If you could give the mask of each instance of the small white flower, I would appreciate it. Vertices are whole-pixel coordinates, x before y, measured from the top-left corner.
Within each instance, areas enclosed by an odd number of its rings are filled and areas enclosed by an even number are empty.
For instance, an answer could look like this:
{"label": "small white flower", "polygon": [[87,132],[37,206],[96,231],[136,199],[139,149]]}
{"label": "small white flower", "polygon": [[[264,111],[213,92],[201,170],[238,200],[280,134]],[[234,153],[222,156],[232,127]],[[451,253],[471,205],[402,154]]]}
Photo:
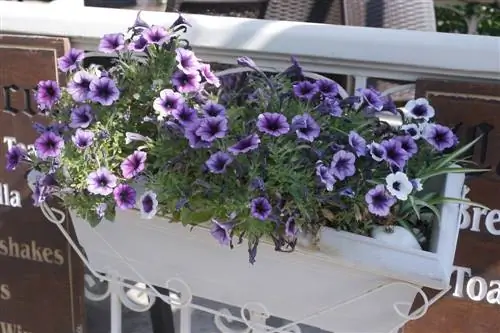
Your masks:
{"label": "small white flower", "polygon": [[406,111],[406,116],[410,118],[417,119],[423,119],[427,121],[435,116],[435,111],[433,107],[429,103],[427,99],[423,98],[419,98],[417,99],[408,101],[404,107]]}
{"label": "small white flower", "polygon": [[146,191],[140,198],[138,201],[138,205],[141,212],[141,218],[147,219],[151,219],[152,218],[156,215],[158,206],[157,194],[152,191]]}
{"label": "small white flower", "polygon": [[126,132],[125,144],[129,144],[133,141],[142,141],[146,142],[150,140],[151,139],[140,134],[131,132]]}
{"label": "small white flower", "polygon": [[416,178],[412,180],[411,181],[411,182],[413,186],[414,189],[418,192],[423,190],[423,184],[421,183],[421,179],[417,178]]}
{"label": "small white flower", "polygon": [[415,140],[417,140],[421,138],[421,126],[420,126],[416,124],[406,124],[401,126],[401,130],[405,131],[405,132],[409,135]]}
{"label": "small white flower", "polygon": [[398,171],[398,172],[390,174],[386,177],[386,187],[389,193],[394,196],[398,199],[404,201],[408,199],[408,195],[413,191],[413,185],[405,173]]}

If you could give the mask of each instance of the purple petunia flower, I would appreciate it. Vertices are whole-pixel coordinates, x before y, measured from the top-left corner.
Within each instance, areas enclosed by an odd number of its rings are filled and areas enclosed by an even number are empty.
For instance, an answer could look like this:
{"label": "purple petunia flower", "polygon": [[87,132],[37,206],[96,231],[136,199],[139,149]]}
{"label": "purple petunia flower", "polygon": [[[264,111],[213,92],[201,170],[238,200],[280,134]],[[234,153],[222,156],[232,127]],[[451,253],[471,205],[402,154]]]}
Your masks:
{"label": "purple petunia flower", "polygon": [[36,140],[34,144],[36,153],[38,157],[42,159],[46,159],[52,157],[58,157],[61,153],[61,152],[64,147],[64,141],[62,137],[53,132],[49,131],[40,135]]}
{"label": "purple petunia flower", "polygon": [[155,216],[157,212],[158,206],[157,194],[152,191],[147,191],[140,197],[138,202],[141,213],[141,218],[147,219],[151,219]]}
{"label": "purple petunia flower", "polygon": [[184,99],[181,94],[170,89],[165,89],[160,92],[160,97],[158,97],[154,100],[153,105],[154,110],[159,114],[158,118],[162,119],[171,114],[175,109],[181,109],[184,103]]}
{"label": "purple petunia flower", "polygon": [[185,129],[184,136],[188,139],[190,147],[193,148],[206,148],[210,147],[211,143],[202,139],[200,135],[196,134],[202,123],[203,122],[199,119],[198,119],[188,126]]}
{"label": "purple petunia flower", "polygon": [[154,25],[149,28],[144,30],[142,33],[142,35],[149,43],[154,44],[160,45],[170,40],[171,37],[165,28],[164,28],[160,26]]}
{"label": "purple petunia flower", "polygon": [[144,52],[144,51],[147,47],[149,43],[142,35],[132,40],[128,45],[128,49],[132,51],[139,52]]}
{"label": "purple petunia flower", "polygon": [[387,193],[384,185],[377,185],[376,187],[368,191],[368,192],[365,196],[365,200],[368,205],[369,212],[375,215],[383,217],[387,216],[390,212],[390,208],[396,203],[396,199],[392,197]]}
{"label": "purple petunia flower", "polygon": [[90,83],[97,77],[83,70],[75,73],[73,76],[72,80],[68,83],[67,88],[68,93],[72,96],[73,100],[77,102],[82,102],[89,99],[90,87]]}
{"label": "purple petunia flower", "polygon": [[72,140],[76,147],[80,149],[84,149],[88,147],[93,143],[94,137],[95,136],[93,132],[89,130],[83,130],[79,128],[78,128],[75,133],[76,134],[72,136]]}
{"label": "purple petunia flower", "polygon": [[355,197],[355,193],[352,188],[348,187],[343,189],[339,192],[340,196],[344,196],[346,197],[353,198]]}
{"label": "purple petunia flower", "polygon": [[259,197],[252,200],[250,206],[251,210],[251,214],[253,217],[263,221],[267,219],[271,213],[272,209],[272,207],[268,200],[264,197]]}
{"label": "purple petunia flower", "polygon": [[368,148],[371,156],[374,161],[380,162],[387,159],[387,153],[385,147],[378,143],[374,142],[372,142],[372,143],[368,145]]}
{"label": "purple petunia flower", "polygon": [[403,168],[407,161],[409,157],[405,150],[403,149],[400,141],[394,138],[382,141],[381,144],[386,150],[386,161],[390,164],[398,167],[399,168]]}
{"label": "purple petunia flower", "polygon": [[335,117],[341,117],[343,112],[343,110],[338,100],[333,98],[325,97],[318,106],[318,111],[323,114],[328,114]]}
{"label": "purple petunia flower", "polygon": [[255,63],[251,58],[247,56],[245,56],[237,58],[237,64],[243,67],[251,68],[252,69],[258,71],[260,70]]}
{"label": "purple petunia flower", "polygon": [[104,196],[108,195],[112,193],[117,184],[117,177],[110,172],[107,168],[101,167],[95,171],[90,173],[87,178],[87,189],[90,193],[95,194],[103,195]]}
{"label": "purple petunia flower", "polygon": [[35,97],[39,110],[49,110],[58,102],[61,97],[61,90],[57,82],[50,80],[40,81],[37,86],[37,91],[36,89]]}
{"label": "purple petunia flower", "polygon": [[201,77],[198,71],[191,73],[187,74],[181,71],[176,71],[172,76],[172,83],[176,88],[179,92],[184,93],[197,92],[200,88]]}
{"label": "purple petunia flower", "polygon": [[357,96],[361,96],[363,101],[367,103],[369,107],[374,109],[376,111],[380,111],[383,109],[384,105],[384,100],[380,92],[372,88],[359,88],[356,93]]}
{"label": "purple petunia flower", "polygon": [[220,87],[221,84],[219,79],[211,70],[210,64],[202,64],[199,69],[202,75],[208,83],[213,85],[216,87]]}
{"label": "purple petunia flower", "polygon": [[320,127],[314,119],[308,114],[304,113],[303,115],[297,115],[292,118],[292,129],[295,130],[298,138],[311,142],[320,135]]}
{"label": "purple petunia flower", "polygon": [[208,117],[225,116],[225,112],[226,110],[224,106],[210,101],[211,102],[206,103],[202,108],[204,112]]}
{"label": "purple petunia flower", "polygon": [[14,145],[7,150],[6,157],[6,169],[9,171],[13,171],[27,155],[26,151],[22,146],[18,145]]}
{"label": "purple petunia flower", "polygon": [[121,164],[120,167],[121,168],[123,177],[127,179],[130,179],[137,176],[141,172],[145,169],[145,164],[147,156],[147,153],[142,151],[134,151],[131,155],[127,156]]}
{"label": "purple petunia flower", "polygon": [[93,112],[90,106],[91,105],[83,104],[71,110],[69,127],[74,128],[86,128],[89,126],[93,119]]}
{"label": "purple petunia flower", "polygon": [[203,141],[211,142],[218,138],[222,138],[226,135],[228,128],[228,119],[222,116],[215,117],[203,118],[199,127],[196,131],[196,134],[200,136]]}
{"label": "purple petunia flower", "polygon": [[105,53],[112,53],[116,51],[119,51],[123,49],[125,43],[123,34],[119,33],[115,33],[117,34],[105,34],[101,40],[99,45],[98,50]]}
{"label": "purple petunia flower", "polygon": [[450,128],[442,125],[436,124],[428,124],[423,130],[422,137],[436,149],[436,150],[441,151],[453,147],[458,141],[455,135]]}
{"label": "purple petunia flower", "polygon": [[260,139],[256,134],[252,134],[242,139],[235,144],[228,148],[228,151],[232,153],[233,155],[237,155],[242,153],[246,153],[252,150],[253,150],[257,149],[260,143]]}
{"label": "purple petunia flower", "polygon": [[212,154],[206,162],[205,164],[210,172],[218,174],[224,173],[226,171],[226,167],[233,161],[233,159],[229,154],[222,152],[217,152],[213,154]]}
{"label": "purple petunia flower", "polygon": [[418,147],[416,143],[412,137],[408,135],[404,136],[399,136],[395,138],[401,142],[402,149],[408,154],[408,158],[410,158],[415,154],[418,152]]}
{"label": "purple petunia flower", "polygon": [[227,246],[229,246],[231,242],[231,233],[234,226],[234,223],[231,222],[221,223],[213,219],[212,222],[213,222],[212,227],[210,232],[213,237],[218,241],[220,245]]}
{"label": "purple petunia flower", "polygon": [[60,71],[65,72],[72,71],[77,69],[79,64],[83,61],[84,57],[84,51],[82,50],[71,48],[65,55],[59,58],[58,59],[58,67]]}
{"label": "purple petunia flower", "polygon": [[185,104],[181,107],[182,108],[176,109],[172,112],[172,116],[177,120],[178,120],[181,125],[186,126],[190,125],[191,124],[198,119],[198,116],[196,110],[192,108]]}
{"label": "purple petunia flower", "polygon": [[266,112],[258,116],[257,125],[258,130],[267,134],[278,137],[279,136],[288,133],[290,127],[285,116],[280,113],[272,113]]}
{"label": "purple petunia flower", "polygon": [[102,219],[105,215],[105,213],[107,209],[107,204],[105,203],[101,203],[97,205],[95,209],[96,211],[96,213],[99,219]]}
{"label": "purple petunia flower", "polygon": [[348,177],[354,175],[355,171],[355,162],[356,158],[354,154],[350,152],[344,150],[340,150],[334,154],[330,167],[332,174],[339,180],[343,180]]}
{"label": "purple petunia flower", "polygon": [[102,77],[95,79],[91,82],[89,87],[90,91],[88,97],[93,101],[101,104],[107,106],[111,105],[114,101],[118,100],[120,93],[114,81],[107,77]]}
{"label": "purple petunia flower", "polygon": [[366,140],[357,133],[354,131],[350,131],[349,134],[348,138],[349,144],[354,150],[357,156],[365,156],[367,147],[366,146]]}
{"label": "purple petunia flower", "polygon": [[423,98],[419,98],[415,100],[411,100],[407,102],[404,108],[407,112],[407,117],[415,119],[423,119],[427,121],[435,116],[435,111],[433,107],[429,103],[427,99]]}
{"label": "purple petunia flower", "polygon": [[338,84],[335,82],[329,79],[320,79],[315,82],[317,89],[320,93],[322,96],[326,97],[333,98],[337,96],[339,92]]}
{"label": "purple petunia flower", "polygon": [[120,209],[130,209],[135,207],[136,201],[136,190],[129,185],[125,184],[121,184],[114,188],[113,193],[114,198],[117,205]]}
{"label": "purple petunia flower", "polygon": [[304,100],[309,101],[315,97],[318,92],[318,88],[317,85],[312,83],[308,81],[302,81],[293,85],[293,91],[295,95],[296,96],[300,99]]}
{"label": "purple petunia flower", "polygon": [[420,139],[421,135],[421,131],[420,127],[416,124],[404,124],[406,125],[402,125],[401,128],[405,133],[409,135],[415,140],[416,140]]}
{"label": "purple petunia flower", "polygon": [[327,191],[332,191],[333,189],[334,184],[336,183],[336,179],[335,179],[333,174],[331,168],[324,166],[322,162],[318,162],[316,166],[316,174],[319,178],[322,183],[326,186]]}
{"label": "purple petunia flower", "polygon": [[193,73],[199,71],[200,67],[199,59],[195,55],[193,51],[189,50],[180,47],[175,50],[176,56],[175,58],[177,62],[177,68],[183,72],[187,74]]}

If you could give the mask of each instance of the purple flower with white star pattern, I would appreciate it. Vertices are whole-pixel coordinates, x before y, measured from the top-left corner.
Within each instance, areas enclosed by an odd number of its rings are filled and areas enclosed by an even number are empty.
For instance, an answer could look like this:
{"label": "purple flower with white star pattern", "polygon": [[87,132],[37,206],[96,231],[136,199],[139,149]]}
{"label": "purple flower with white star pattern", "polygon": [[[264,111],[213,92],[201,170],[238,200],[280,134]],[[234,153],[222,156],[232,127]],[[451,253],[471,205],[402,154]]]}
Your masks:
{"label": "purple flower with white star pattern", "polygon": [[95,171],[90,173],[87,178],[87,189],[90,193],[104,196],[108,195],[112,193],[117,184],[117,177],[110,172],[107,168],[101,167]]}
{"label": "purple flower with white star pattern", "polygon": [[68,84],[67,89],[68,92],[72,97],[75,102],[82,102],[89,99],[90,87],[90,83],[97,78],[93,75],[83,70],[75,73],[72,79]]}
{"label": "purple flower with white star pattern", "polygon": [[64,147],[64,141],[62,137],[49,130],[41,135],[37,138],[34,144],[36,153],[39,158],[44,159],[59,157]]}
{"label": "purple flower with white star pattern", "polygon": [[252,200],[250,205],[251,211],[251,215],[255,218],[263,221],[267,219],[270,215],[272,210],[272,207],[268,200],[264,197],[259,197]]}
{"label": "purple flower with white star pattern", "polygon": [[35,94],[35,98],[39,109],[42,110],[49,110],[58,102],[61,97],[61,90],[57,82],[50,80],[40,81],[38,84],[37,89]]}
{"label": "purple flower with white star pattern", "polygon": [[218,174],[224,173],[226,171],[226,167],[233,161],[233,159],[229,154],[222,152],[219,152],[212,154],[208,160],[206,161],[206,165],[210,172]]}
{"label": "purple flower with white star pattern", "polygon": [[150,43],[160,45],[170,40],[171,37],[164,27],[160,27],[162,26],[153,25],[153,26],[149,28],[144,30],[142,33],[142,37]]}
{"label": "purple flower with white star pattern", "polygon": [[71,110],[69,127],[74,128],[86,128],[89,126],[93,119],[93,112],[90,106],[91,105],[83,104]]}
{"label": "purple flower with white star pattern", "polygon": [[125,43],[123,34],[119,33],[115,33],[117,34],[105,34],[101,40],[99,46],[98,45],[98,50],[105,53],[113,53],[113,52],[122,50],[124,47]]}
{"label": "purple flower with white star pattern", "polygon": [[177,68],[183,72],[187,74],[194,73],[200,69],[200,64],[198,59],[195,55],[193,51],[182,48],[178,48],[175,50],[176,56],[175,58],[178,63]]}
{"label": "purple flower with white star pattern", "polygon": [[79,128],[78,128],[75,133],[76,134],[72,136],[72,140],[76,147],[80,149],[84,149],[89,147],[93,142],[95,136],[93,132],[89,130],[83,130]]}
{"label": "purple flower with white star pattern", "polygon": [[338,180],[342,180],[355,174],[355,162],[356,158],[354,154],[350,152],[344,150],[340,150],[334,154],[330,167],[332,173]]}
{"label": "purple flower with white star pattern", "polygon": [[147,157],[147,153],[142,151],[136,151],[123,160],[120,166],[122,172],[123,178],[130,179],[135,177],[141,172],[145,169],[145,164]]}
{"label": "purple flower with white star pattern", "polygon": [[228,119],[222,116],[215,117],[203,118],[199,127],[196,131],[196,134],[200,136],[203,141],[211,142],[218,138],[222,138],[225,136],[228,129]]}
{"label": "purple flower with white star pattern", "polygon": [[384,185],[377,185],[376,187],[368,191],[368,192],[365,196],[365,200],[368,205],[369,212],[375,215],[382,217],[389,215],[391,207],[395,204],[397,200],[393,197],[388,194],[386,190]]}
{"label": "purple flower with white star pattern", "polygon": [[114,188],[113,193],[114,199],[117,206],[121,209],[130,209],[135,207],[136,203],[136,192],[134,188],[129,185],[125,184],[121,184]]}
{"label": "purple flower with white star pattern", "polygon": [[176,71],[172,76],[172,83],[180,93],[184,93],[197,92],[200,88],[201,77],[198,71],[191,73],[187,74],[181,71]]}
{"label": "purple flower with white star pattern", "polygon": [[111,105],[114,101],[118,100],[120,93],[114,81],[107,77],[101,77],[97,79],[95,79],[91,82],[89,87],[90,91],[88,97],[93,101],[101,104],[107,106]]}
{"label": "purple flower with white star pattern", "polygon": [[348,141],[349,139],[349,144],[354,150],[354,151],[358,157],[361,156],[365,156],[367,147],[366,146],[366,140],[357,133],[353,131],[350,131],[349,134]]}
{"label": "purple flower with white star pattern", "polygon": [[305,113],[302,115],[293,116],[291,128],[296,132],[298,138],[311,142],[319,136],[320,132],[320,127],[314,119],[313,119],[309,114]]}
{"label": "purple flower with white star pattern", "polygon": [[258,116],[257,125],[258,130],[265,133],[276,137],[285,134],[289,132],[290,128],[286,118],[283,114],[279,113],[270,113],[266,112]]}
{"label": "purple flower with white star pattern", "polygon": [[232,146],[228,148],[228,151],[232,153],[233,155],[237,155],[242,153],[246,153],[252,150],[253,150],[257,149],[260,143],[260,139],[256,134],[252,134],[242,139]]}
{"label": "purple flower with white star pattern", "polygon": [[73,71],[77,69],[79,64],[83,61],[84,56],[84,52],[85,51],[72,48],[65,55],[59,58],[58,59],[58,67],[60,71],[65,72]]}

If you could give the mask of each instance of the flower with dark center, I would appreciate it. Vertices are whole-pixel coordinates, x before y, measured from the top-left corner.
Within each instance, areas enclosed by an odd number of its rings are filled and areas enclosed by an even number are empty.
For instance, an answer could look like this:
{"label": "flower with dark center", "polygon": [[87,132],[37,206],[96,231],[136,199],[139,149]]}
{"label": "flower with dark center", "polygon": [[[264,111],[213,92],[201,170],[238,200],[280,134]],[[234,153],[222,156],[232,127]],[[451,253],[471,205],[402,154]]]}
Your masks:
{"label": "flower with dark center", "polygon": [[72,140],[76,147],[80,149],[85,149],[89,147],[93,142],[94,138],[94,134],[92,131],[88,130],[83,130],[79,128],[78,128],[75,133],[76,134],[72,136]]}
{"label": "flower with dark center", "polygon": [[202,119],[201,123],[199,127],[196,131],[196,134],[200,136],[203,141],[211,142],[218,138],[223,138],[226,134],[228,130],[228,121],[226,117],[220,116],[215,117],[210,117]]}
{"label": "flower with dark center", "polygon": [[170,89],[165,89],[160,92],[160,96],[155,99],[153,103],[153,108],[157,114],[159,114],[158,118],[163,119],[174,111],[182,108],[184,104],[185,100],[181,94]]}
{"label": "flower with dark center", "polygon": [[356,158],[354,154],[350,152],[344,150],[340,150],[334,154],[330,167],[332,174],[339,180],[343,180],[348,177],[354,175],[355,171],[355,162]]}
{"label": "flower with dark center", "polygon": [[213,154],[209,157],[209,159],[205,163],[209,171],[213,173],[220,174],[225,172],[227,167],[233,160],[233,159],[229,154],[222,152],[218,152]]}
{"label": "flower with dark center", "polygon": [[382,110],[384,106],[384,100],[380,92],[372,88],[362,88],[357,90],[356,94],[361,97],[363,101],[367,103],[369,108],[371,108],[375,111],[377,111],[377,112]]}
{"label": "flower with dark center", "polygon": [[193,122],[193,123],[186,127],[184,132],[184,136],[188,139],[190,147],[195,149],[200,148],[207,148],[211,146],[211,142],[206,141],[202,139],[200,135],[196,134],[202,123],[203,122],[199,119],[198,119]]}
{"label": "flower with dark center", "polygon": [[130,209],[135,207],[136,203],[136,192],[134,188],[129,185],[125,184],[119,184],[113,191],[113,195],[117,206],[121,209]]}
{"label": "flower with dark center", "polygon": [[416,143],[413,138],[409,135],[404,135],[406,136],[399,136],[395,138],[401,142],[402,149],[407,153],[409,158],[410,158],[415,154],[418,152],[418,147]]}
{"label": "flower with dark center", "polygon": [[125,44],[124,37],[124,35],[120,33],[115,33],[117,34],[105,34],[101,40],[99,46],[98,45],[98,50],[105,53],[112,53],[116,51],[119,51],[123,49]]}
{"label": "flower with dark center", "polygon": [[124,178],[129,179],[136,177],[137,175],[145,169],[145,164],[147,157],[147,153],[142,151],[137,150],[130,155],[121,163],[120,167]]}
{"label": "flower with dark center", "polygon": [[139,52],[144,52],[144,51],[147,47],[149,43],[145,38],[141,35],[132,40],[128,45],[128,49],[132,51]]}
{"label": "flower with dark center", "polygon": [[59,58],[58,59],[58,67],[62,72],[66,72],[73,71],[77,69],[79,64],[83,61],[84,57],[84,52],[85,51],[72,48],[65,54],[65,55]]}
{"label": "flower with dark center", "polygon": [[369,212],[375,215],[383,217],[387,216],[390,212],[390,208],[396,203],[396,199],[391,196],[387,193],[384,185],[377,185],[376,187],[368,191],[368,192],[365,196],[365,200],[368,205]]}
{"label": "flower with dark center", "polygon": [[309,101],[313,99],[316,95],[318,93],[318,89],[317,85],[312,83],[309,81],[302,81],[293,85],[293,91],[296,97],[303,100]]}
{"label": "flower with dark center", "polygon": [[141,218],[148,219],[150,219],[154,217],[157,213],[158,205],[157,194],[152,191],[147,191],[140,197],[138,202],[141,213]]}
{"label": "flower with dark center", "polygon": [[320,79],[315,82],[315,83],[320,94],[325,97],[333,98],[337,96],[339,92],[339,88],[337,83],[329,79]]}
{"label": "flower with dark center", "polygon": [[326,187],[327,191],[332,191],[333,187],[336,182],[336,180],[331,169],[331,168],[326,167],[321,161],[319,161],[316,166],[316,174],[319,178],[319,179]]}
{"label": "flower with dark center", "polygon": [[62,137],[53,132],[49,131],[40,135],[36,140],[34,144],[36,153],[39,158],[43,159],[47,159],[51,157],[55,158],[56,157],[60,156],[61,152],[64,147],[64,141]]}
{"label": "flower with dark center", "polygon": [[101,77],[91,81],[89,88],[89,92],[88,97],[93,101],[101,104],[107,106],[111,105],[115,101],[119,99],[120,93],[114,81],[107,77]]}
{"label": "flower with dark center", "polygon": [[223,223],[216,221],[218,220],[213,219],[212,222],[212,227],[210,232],[213,237],[218,241],[220,245],[227,246],[229,246],[231,242],[231,233],[234,226],[234,223],[230,222]]}
{"label": "flower with dark center", "polygon": [[404,124],[406,125],[402,125],[401,128],[404,132],[410,136],[415,140],[416,140],[420,139],[421,135],[421,131],[420,127],[416,124]]}
{"label": "flower with dark center", "polygon": [[207,103],[202,107],[203,111],[208,117],[225,116],[225,112],[226,110],[224,106],[220,104],[218,104],[210,101]]}
{"label": "flower with dark center", "polygon": [[426,121],[435,116],[435,111],[433,107],[429,103],[427,99],[423,98],[419,98],[417,99],[408,101],[404,107],[406,111],[409,118],[418,119],[422,119]]}
{"label": "flower with dark center", "polygon": [[458,141],[455,135],[450,128],[442,125],[436,124],[427,124],[423,130],[422,137],[429,143],[438,151],[442,151],[446,149],[451,148],[456,145]]}
{"label": "flower with dark center", "polygon": [[87,128],[90,124],[92,121],[94,117],[93,112],[89,104],[83,104],[71,110],[69,127],[74,128]]}
{"label": "flower with dark center", "polygon": [[201,77],[198,71],[191,73],[187,74],[181,71],[176,71],[172,76],[171,82],[180,93],[184,93],[197,92],[201,87],[200,83],[201,81]]}
{"label": "flower with dark center", "polygon": [[14,145],[7,150],[6,157],[6,161],[7,159],[6,168],[7,170],[12,171],[16,169],[16,168],[20,163],[27,155],[26,151],[22,146],[18,145]]}
{"label": "flower with dark center", "polygon": [[406,152],[402,147],[402,145],[400,141],[394,138],[382,141],[381,144],[386,150],[386,157],[385,159],[388,163],[401,169],[405,166],[406,162],[409,158],[408,154]]}
{"label": "flower with dark center", "polygon": [[196,110],[192,108],[185,104],[181,107],[182,108],[176,109],[172,112],[172,115],[181,125],[186,126],[193,124],[193,122],[197,120],[198,116]]}
{"label": "flower with dark center", "polygon": [[93,75],[83,70],[76,72],[73,76],[72,80],[68,83],[67,88],[68,93],[70,94],[75,102],[82,102],[89,99],[90,87],[90,83],[97,78]]}
{"label": "flower with dark center", "polygon": [[199,60],[195,55],[193,51],[180,47],[175,50],[176,56],[175,58],[177,62],[177,68],[183,72],[187,74],[197,72],[200,68],[200,64]]}
{"label": "flower with dark center", "polygon": [[40,110],[49,110],[58,102],[61,97],[61,90],[57,82],[50,80],[44,81],[39,81],[35,95],[36,102]]}
{"label": "flower with dark center", "polygon": [[367,147],[366,146],[366,140],[362,137],[356,132],[354,131],[350,131],[349,134],[348,138],[349,144],[353,149],[355,153],[358,157],[361,156],[365,156],[366,154]]}
{"label": "flower with dark center", "polygon": [[288,133],[290,127],[285,116],[280,113],[270,113],[266,112],[258,116],[257,125],[258,130],[260,131],[276,137]]}
{"label": "flower with dark center", "polygon": [[208,83],[218,88],[221,84],[219,79],[211,70],[210,64],[201,64],[200,68],[199,69],[202,75]]}
{"label": "flower with dark center", "polygon": [[332,116],[335,117],[341,117],[343,112],[343,110],[338,100],[334,98],[325,97],[320,103],[317,108],[318,111],[323,114],[327,114]]}
{"label": "flower with dark center", "polygon": [[164,43],[169,41],[171,37],[167,31],[166,29],[161,26],[154,25],[149,28],[145,29],[142,33],[142,38],[143,36],[149,43],[154,44],[160,45]]}
{"label": "flower with dark center", "polygon": [[95,194],[103,195],[104,196],[108,195],[112,193],[117,184],[117,177],[110,172],[107,168],[102,167],[97,170],[89,174],[87,178],[87,189],[90,193]]}
{"label": "flower with dark center", "polygon": [[259,197],[252,200],[250,205],[251,211],[251,215],[255,218],[263,221],[267,219],[270,215],[272,210],[272,207],[268,200],[264,197]]}
{"label": "flower with dark center", "polygon": [[413,191],[413,185],[405,173],[398,171],[399,172],[389,174],[386,178],[386,188],[389,193],[394,196],[398,199],[404,201],[408,200],[408,195]]}
{"label": "flower with dark center", "polygon": [[233,155],[237,155],[242,153],[246,153],[252,150],[253,150],[257,149],[260,143],[260,139],[256,134],[252,134],[242,139],[232,146],[228,148],[228,151],[232,153]]}
{"label": "flower with dark center", "polygon": [[371,156],[374,161],[378,162],[382,162],[380,161],[386,160],[387,154],[385,147],[378,143],[374,142],[372,142],[372,143],[368,145],[368,148]]}
{"label": "flower with dark center", "polygon": [[320,127],[314,119],[308,114],[304,113],[303,115],[297,115],[292,118],[292,128],[296,133],[298,138],[305,140],[309,142],[313,142],[320,134]]}

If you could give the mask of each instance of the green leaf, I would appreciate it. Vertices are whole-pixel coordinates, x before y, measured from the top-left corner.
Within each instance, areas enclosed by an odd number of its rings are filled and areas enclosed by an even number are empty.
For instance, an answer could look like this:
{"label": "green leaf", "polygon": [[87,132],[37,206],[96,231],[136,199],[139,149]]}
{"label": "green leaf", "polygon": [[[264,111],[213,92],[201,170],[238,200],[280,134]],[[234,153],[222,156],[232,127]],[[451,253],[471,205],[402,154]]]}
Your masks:
{"label": "green leaf", "polygon": [[414,197],[414,200],[416,205],[428,208],[433,212],[438,219],[439,221],[440,217],[440,213],[436,206],[433,205],[419,199]]}
{"label": "green leaf", "polygon": [[420,220],[420,210],[418,209],[413,196],[409,196],[409,201],[415,213],[416,214],[418,219]]}
{"label": "green leaf", "polygon": [[449,155],[438,163],[433,169],[439,169],[451,163],[460,156],[464,154],[465,153],[477,143],[482,137],[482,135],[477,138],[466,145],[449,154]]}
{"label": "green leaf", "polygon": [[456,167],[452,167],[454,168],[446,168],[431,172],[420,177],[421,180],[425,180],[439,175],[451,173],[466,173],[483,172],[487,172],[492,170],[490,169],[475,169]]}
{"label": "green leaf", "polygon": [[320,210],[322,214],[328,221],[333,222],[335,221],[335,215],[329,210],[324,208]]}
{"label": "green leaf", "polygon": [[457,198],[442,197],[432,200],[432,204],[452,203],[463,204],[465,204],[469,206],[479,207],[488,210],[490,210],[490,208],[484,205],[465,199]]}
{"label": "green leaf", "polygon": [[186,208],[183,208],[181,214],[181,220],[183,225],[194,225],[209,221],[213,216],[213,212],[212,210],[208,210],[192,211]]}

